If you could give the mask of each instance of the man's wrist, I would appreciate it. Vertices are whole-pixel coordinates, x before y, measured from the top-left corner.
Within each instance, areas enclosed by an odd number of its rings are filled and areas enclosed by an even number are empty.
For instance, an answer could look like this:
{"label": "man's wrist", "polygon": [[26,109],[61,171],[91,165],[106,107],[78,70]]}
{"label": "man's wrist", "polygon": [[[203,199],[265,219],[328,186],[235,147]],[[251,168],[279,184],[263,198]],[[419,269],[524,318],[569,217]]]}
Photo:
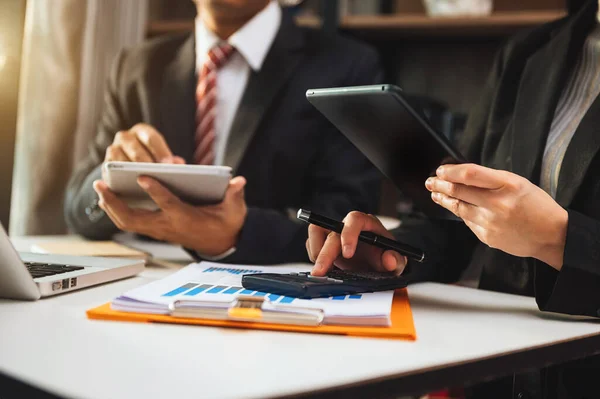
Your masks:
{"label": "man's wrist", "polygon": [[243,224],[235,233],[227,237],[214,237],[212,243],[207,245],[191,245],[187,247],[200,254],[203,258],[207,259],[211,258],[217,260],[230,255],[223,255],[225,254],[234,252],[243,227]]}

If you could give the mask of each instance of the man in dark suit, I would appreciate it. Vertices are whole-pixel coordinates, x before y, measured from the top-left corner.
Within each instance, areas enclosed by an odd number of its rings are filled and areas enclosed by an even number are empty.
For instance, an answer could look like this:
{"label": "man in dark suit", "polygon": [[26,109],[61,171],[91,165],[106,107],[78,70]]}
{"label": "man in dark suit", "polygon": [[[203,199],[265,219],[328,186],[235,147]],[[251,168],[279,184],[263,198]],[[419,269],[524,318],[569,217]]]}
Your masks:
{"label": "man in dark suit", "polygon": [[[376,51],[354,41],[315,30],[299,28],[274,0],[197,1],[198,15],[195,35],[160,38],[125,52],[116,60],[108,85],[104,114],[87,158],[76,170],[69,184],[66,203],[66,218],[72,231],[94,239],[106,239],[120,229],[183,245],[202,258],[247,263],[275,263],[307,260],[304,245],[308,228],[291,220],[290,211],[304,207],[339,216],[355,208],[374,213],[378,204],[379,175],[358,151],[305,100],[305,91],[310,88],[378,83],[381,77]],[[196,208],[182,202],[153,179],[139,181],[162,209],[158,212],[130,209],[110,191],[102,179],[101,165],[104,160],[231,165],[238,177],[233,179],[222,204]]]}
{"label": "man in dark suit", "polygon": [[[535,297],[541,310],[594,317],[600,317],[600,51],[600,26],[597,20],[598,3],[594,0],[589,0],[577,14],[516,36],[499,54],[480,100],[471,114],[464,137],[463,154],[475,164],[442,166],[425,184],[432,193],[432,200],[460,217],[465,223],[428,220],[409,220],[394,232],[389,232],[374,218],[357,212],[348,215],[342,236],[311,226],[307,245],[311,259],[317,261],[312,273],[325,274],[334,263],[342,268],[368,264],[375,268],[388,270],[405,269],[416,278],[448,282],[457,280],[468,265],[483,267],[479,288]],[[596,398],[600,396],[598,377],[600,361],[596,356],[584,360],[556,367],[542,372],[536,371],[472,389],[473,398],[524,398],[561,397],[558,392],[566,391],[569,398]],[[386,235],[425,249],[429,261],[424,265],[412,264],[399,254],[356,246],[358,234],[363,229]],[[598,354],[599,348],[590,348],[590,355]]]}

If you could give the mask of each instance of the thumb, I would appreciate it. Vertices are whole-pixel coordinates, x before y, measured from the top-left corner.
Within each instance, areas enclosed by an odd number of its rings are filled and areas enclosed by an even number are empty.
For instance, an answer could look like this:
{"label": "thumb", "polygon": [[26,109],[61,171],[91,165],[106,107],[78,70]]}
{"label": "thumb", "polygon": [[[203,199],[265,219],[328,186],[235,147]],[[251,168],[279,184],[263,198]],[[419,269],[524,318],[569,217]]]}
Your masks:
{"label": "thumb", "polygon": [[229,183],[229,186],[227,192],[227,196],[232,197],[239,199],[244,199],[244,189],[247,182],[245,178],[241,176],[234,177]]}
{"label": "thumb", "polygon": [[383,252],[381,256],[381,263],[383,267],[386,271],[391,271],[389,272],[396,271],[399,275],[403,271],[406,265],[407,261],[406,257],[400,254],[395,251],[388,250]]}

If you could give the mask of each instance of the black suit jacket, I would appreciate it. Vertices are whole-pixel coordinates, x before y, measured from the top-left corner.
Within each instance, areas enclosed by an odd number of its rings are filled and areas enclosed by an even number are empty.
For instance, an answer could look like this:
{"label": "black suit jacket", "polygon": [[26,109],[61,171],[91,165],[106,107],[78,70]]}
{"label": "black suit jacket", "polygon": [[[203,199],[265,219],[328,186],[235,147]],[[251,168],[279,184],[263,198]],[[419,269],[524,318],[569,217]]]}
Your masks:
{"label": "black suit jacket", "polygon": [[[260,72],[252,72],[232,126],[223,164],[233,167],[236,174],[247,178],[246,197],[249,210],[235,253],[224,262],[267,263],[308,261],[305,246],[307,226],[291,220],[288,210],[302,207],[340,218],[355,207],[374,213],[377,207],[380,177],[369,162],[323,117],[305,99],[306,90],[312,88],[380,83],[381,74],[377,53],[369,47],[336,35],[328,36],[319,31],[298,28],[285,12],[282,24]],[[195,70],[195,40],[193,35],[161,38],[123,53],[116,61],[107,88],[104,113],[95,140],[91,143],[88,157],[76,169],[69,184],[65,208],[67,223],[73,231],[93,239],[106,239],[118,230],[106,215],[96,218],[90,207],[97,198],[91,183],[102,176],[100,168],[107,146],[111,144],[116,133],[140,122],[150,123],[163,133],[173,153],[192,163],[194,127],[196,75]]]}
{"label": "black suit jacket", "polygon": [[[477,264],[483,268],[480,283],[480,288],[517,294],[535,296],[541,310],[577,315],[600,317],[600,153],[600,96],[595,101],[579,126],[566,152],[560,173],[556,201],[568,210],[569,218],[563,268],[560,272],[537,260],[512,256],[481,243],[462,222],[410,220],[396,233],[398,238],[426,248],[431,260],[425,265],[410,264],[409,268],[415,279],[430,279],[447,282],[456,280],[468,265]],[[585,40],[595,21],[597,6],[596,0],[590,0],[583,9],[571,17],[548,24],[517,36],[508,42],[498,55],[480,100],[470,116],[462,143],[464,154],[470,161],[493,168],[511,171],[527,178],[534,183],[539,184],[543,152],[559,98],[577,61]],[[570,388],[574,398],[597,397],[574,393],[573,389],[589,389],[593,381],[581,379],[600,365],[596,360],[594,367],[582,366],[562,379],[579,381]]]}

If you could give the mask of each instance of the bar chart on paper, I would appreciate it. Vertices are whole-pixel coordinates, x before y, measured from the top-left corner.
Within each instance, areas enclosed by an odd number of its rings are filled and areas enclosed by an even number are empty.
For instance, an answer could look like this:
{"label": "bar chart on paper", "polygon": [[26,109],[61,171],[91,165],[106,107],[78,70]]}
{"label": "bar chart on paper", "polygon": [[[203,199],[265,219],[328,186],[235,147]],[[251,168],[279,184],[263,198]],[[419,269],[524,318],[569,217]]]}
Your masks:
{"label": "bar chart on paper", "polygon": [[322,309],[326,317],[340,318],[353,317],[364,321],[377,319],[384,324],[388,322],[394,292],[379,292],[354,295],[345,295],[326,298],[303,299],[244,289],[241,283],[243,275],[253,273],[286,273],[302,271],[298,266],[257,266],[247,267],[235,265],[225,265],[204,262],[196,264],[192,264],[165,278],[132,290],[111,301],[111,307],[116,310],[150,312],[161,314],[168,314],[170,305],[176,301],[194,301],[205,304],[232,303],[237,296],[246,295],[266,298],[273,306],[282,305],[300,308]]}
{"label": "bar chart on paper", "polygon": [[[246,295],[264,297],[268,298],[271,302],[284,303],[290,303],[295,302],[296,298],[274,294],[270,294],[258,291],[247,290],[240,286],[213,285],[209,284],[203,284],[190,282],[168,291],[161,296],[166,297],[182,297],[186,299],[190,299],[201,294],[209,295],[210,294],[216,294],[236,296],[237,295]],[[337,296],[329,298],[324,299],[338,301],[362,299],[362,294]]]}

